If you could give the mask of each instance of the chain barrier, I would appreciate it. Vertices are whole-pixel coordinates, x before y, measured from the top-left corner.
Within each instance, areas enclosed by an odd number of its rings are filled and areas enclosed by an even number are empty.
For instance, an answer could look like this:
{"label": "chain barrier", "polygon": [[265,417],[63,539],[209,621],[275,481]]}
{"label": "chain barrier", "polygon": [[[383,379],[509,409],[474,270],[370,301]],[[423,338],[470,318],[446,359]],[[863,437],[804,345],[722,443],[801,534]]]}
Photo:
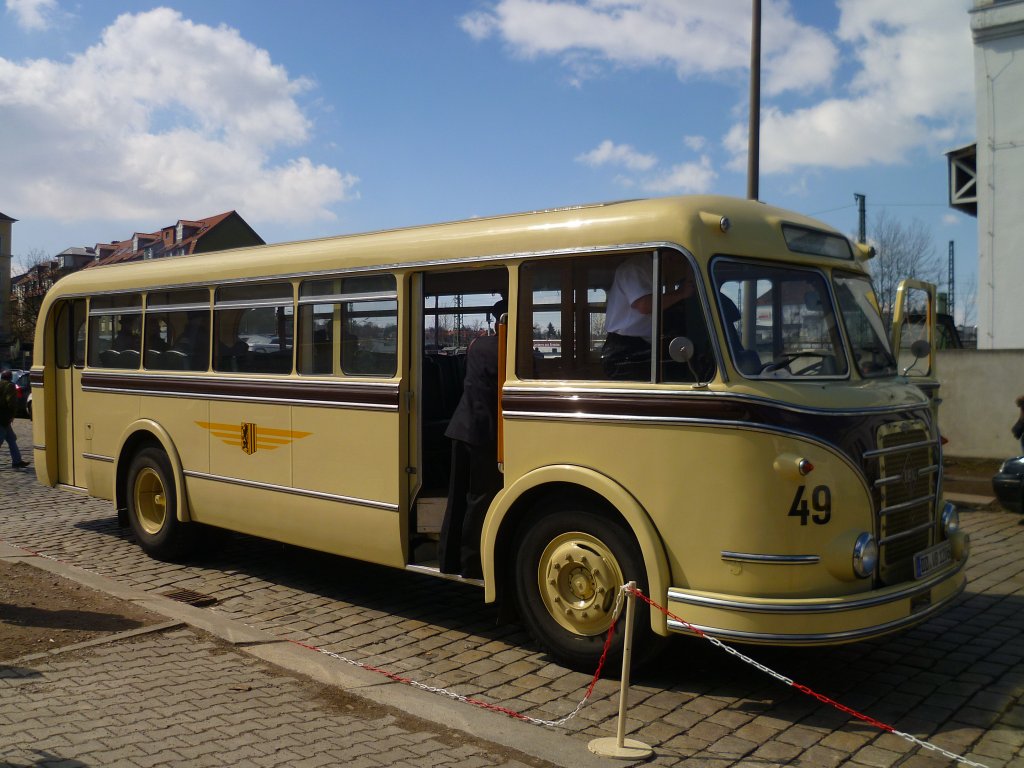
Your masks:
{"label": "chain barrier", "polygon": [[483,700],[457,693],[445,688],[431,686],[393,673],[379,667],[352,659],[328,650],[294,640],[288,641],[296,645],[323,654],[352,666],[382,675],[396,682],[484,709],[501,713],[509,717],[537,725],[549,727],[560,727],[579,714],[589,701],[602,674],[624,600],[626,589],[624,584],[618,590],[611,614],[612,622],[606,634],[597,668],[583,697],[570,713],[556,720],[546,720],[530,716]]}
{"label": "chain barrier", "polygon": [[793,688],[815,699],[878,729],[902,738],[930,751],[936,752],[949,759],[974,768],[990,768],[984,764],[973,761],[963,756],[944,749],[936,745],[900,731],[893,727],[848,707],[789,678],[756,661],[691,624],[654,601],[638,589],[633,589],[632,594],[676,621],[698,637]]}

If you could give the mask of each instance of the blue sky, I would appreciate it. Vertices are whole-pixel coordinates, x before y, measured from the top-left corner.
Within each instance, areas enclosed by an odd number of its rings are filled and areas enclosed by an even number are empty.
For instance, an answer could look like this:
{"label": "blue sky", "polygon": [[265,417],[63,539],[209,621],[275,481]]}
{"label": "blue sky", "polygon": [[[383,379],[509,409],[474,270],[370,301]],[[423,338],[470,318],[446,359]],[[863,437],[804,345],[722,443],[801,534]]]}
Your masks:
{"label": "blue sky", "polygon": [[[15,218],[14,256],[124,238],[131,234],[236,208],[268,242],[361,231],[613,199],[699,192],[745,196],[750,0],[339,0],[335,2],[248,0],[184,1],[163,5],[117,0],[6,0],[0,18],[0,211]],[[975,278],[977,254],[976,220],[948,209],[945,151],[974,141],[973,63],[967,0],[764,0],[760,199],[816,216],[850,234],[857,228],[854,192],[867,195],[869,221],[883,209],[901,220],[919,219],[929,227],[943,265],[949,240],[956,242],[958,297]]]}

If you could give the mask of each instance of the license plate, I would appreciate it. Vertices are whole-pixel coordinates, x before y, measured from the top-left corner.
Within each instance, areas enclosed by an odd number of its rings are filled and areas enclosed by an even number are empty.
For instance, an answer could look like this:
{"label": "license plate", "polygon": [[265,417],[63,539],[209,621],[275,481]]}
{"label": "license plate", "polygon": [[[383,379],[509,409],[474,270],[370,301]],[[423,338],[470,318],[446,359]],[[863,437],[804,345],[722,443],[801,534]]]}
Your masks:
{"label": "license plate", "polygon": [[923,578],[932,572],[941,569],[952,562],[951,543],[947,541],[939,544],[917,553],[914,556],[914,572],[916,580]]}

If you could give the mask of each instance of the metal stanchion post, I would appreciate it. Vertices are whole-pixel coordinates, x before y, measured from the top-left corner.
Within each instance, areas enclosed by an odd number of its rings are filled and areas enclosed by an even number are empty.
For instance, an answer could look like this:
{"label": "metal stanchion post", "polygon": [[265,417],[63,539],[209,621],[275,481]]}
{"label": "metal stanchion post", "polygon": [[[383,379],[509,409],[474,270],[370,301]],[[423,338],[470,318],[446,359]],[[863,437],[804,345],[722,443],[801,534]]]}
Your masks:
{"label": "metal stanchion post", "polygon": [[590,751],[601,756],[623,759],[643,759],[653,754],[652,748],[643,742],[625,738],[625,725],[631,661],[633,627],[635,614],[635,596],[636,582],[631,581],[625,587],[627,596],[621,680],[620,685],[619,708],[616,738],[604,737],[592,740],[588,746]]}

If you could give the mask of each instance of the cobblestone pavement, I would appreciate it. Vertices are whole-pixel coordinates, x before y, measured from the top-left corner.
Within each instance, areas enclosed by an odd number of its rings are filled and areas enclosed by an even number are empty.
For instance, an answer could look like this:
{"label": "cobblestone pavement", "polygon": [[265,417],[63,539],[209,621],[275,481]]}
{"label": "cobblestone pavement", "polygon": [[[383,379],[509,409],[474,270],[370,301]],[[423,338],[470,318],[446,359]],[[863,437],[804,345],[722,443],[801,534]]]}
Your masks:
{"label": "cobblestone pavement", "polygon": [[484,767],[525,768],[526,764],[496,754],[480,742],[450,731],[439,733],[410,718],[399,718],[322,685],[290,677],[184,627],[46,657],[26,657],[11,666],[0,665],[0,766],[60,766],[64,768],[95,766],[320,766],[344,764],[348,768],[378,768],[382,766]]}
{"label": "cobblestone pavement", "polygon": [[[566,670],[537,650],[519,624],[497,624],[496,612],[475,588],[236,535],[227,535],[220,547],[195,564],[177,565],[150,560],[138,549],[128,531],[118,528],[111,504],[38,485],[32,473],[0,469],[0,538],[150,592],[183,587],[217,598],[213,610],[282,638],[303,642],[404,675],[420,682],[478,697],[547,720],[570,713],[584,693],[590,676]],[[746,650],[761,663],[874,718],[985,765],[1024,768],[1024,525],[1021,517],[1002,512],[968,511],[961,517],[974,545],[967,590],[953,608],[909,631],[875,641],[831,648]],[[954,764],[950,760],[832,710],[699,640],[677,637],[659,667],[633,680],[627,734],[654,747],[653,765],[666,766],[858,766],[924,768]],[[590,705],[564,727],[566,737],[582,741],[614,735],[618,689],[616,681],[601,680]],[[27,422],[20,421],[21,445],[31,445]]]}

